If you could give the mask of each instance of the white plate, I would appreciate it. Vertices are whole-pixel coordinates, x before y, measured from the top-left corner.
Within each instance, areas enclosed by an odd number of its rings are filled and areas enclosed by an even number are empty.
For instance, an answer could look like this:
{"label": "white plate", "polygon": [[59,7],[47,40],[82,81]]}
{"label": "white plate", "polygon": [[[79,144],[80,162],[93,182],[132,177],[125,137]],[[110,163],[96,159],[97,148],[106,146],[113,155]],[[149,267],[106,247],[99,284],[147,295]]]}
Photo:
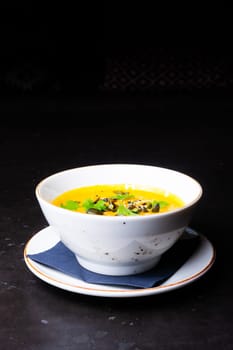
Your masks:
{"label": "white plate", "polygon": [[53,247],[59,240],[59,239],[53,229],[49,226],[36,233],[27,243],[24,250],[24,259],[27,266],[32,273],[45,282],[49,284],[68,291],[87,295],[107,297],[135,297],[152,295],[170,291],[182,287],[195,281],[207,272],[213,264],[215,260],[216,252],[211,242],[204,236],[189,228],[187,230],[187,235],[200,235],[200,243],[194,252],[190,257],[174,275],[168,279],[162,284],[156,287],[142,289],[125,287],[119,287],[104,285],[91,284],[65,274],[35,262],[26,256],[29,254],[35,254]]}

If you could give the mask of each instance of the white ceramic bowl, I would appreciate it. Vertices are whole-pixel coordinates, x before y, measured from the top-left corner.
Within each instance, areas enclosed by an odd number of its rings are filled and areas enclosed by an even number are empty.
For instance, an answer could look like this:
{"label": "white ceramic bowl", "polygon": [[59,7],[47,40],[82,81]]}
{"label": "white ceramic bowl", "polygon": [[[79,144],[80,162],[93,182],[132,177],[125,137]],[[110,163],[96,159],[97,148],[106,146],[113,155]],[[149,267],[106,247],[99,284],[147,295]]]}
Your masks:
{"label": "white ceramic bowl", "polygon": [[[35,193],[43,213],[47,221],[56,231],[61,240],[75,255],[80,264],[87,269],[99,273],[111,275],[128,275],[143,272],[155,266],[163,255],[179,238],[190,222],[194,209],[202,195],[202,187],[196,180],[185,174],[169,169],[149,165],[133,164],[103,164],[80,167],[59,172],[44,179],[37,185]],[[115,216],[89,215],[85,213],[78,213],[55,206],[51,201],[60,194],[74,188],[99,184],[122,184],[120,183],[155,187],[159,187],[180,197],[186,204],[182,207],[170,212],[144,216]]]}

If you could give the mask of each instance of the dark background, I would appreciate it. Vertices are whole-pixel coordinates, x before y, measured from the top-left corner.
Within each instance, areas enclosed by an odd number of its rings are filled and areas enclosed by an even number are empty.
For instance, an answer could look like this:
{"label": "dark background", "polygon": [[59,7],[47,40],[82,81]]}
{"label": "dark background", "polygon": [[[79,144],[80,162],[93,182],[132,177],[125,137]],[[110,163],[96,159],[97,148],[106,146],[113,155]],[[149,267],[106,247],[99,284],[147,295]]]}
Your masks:
{"label": "dark background", "polygon": [[57,112],[91,113],[97,109],[101,112],[113,112],[126,109],[140,115],[148,111],[157,112],[187,110],[191,99],[195,101],[194,106],[198,111],[202,108],[208,108],[212,114],[217,110],[232,111],[231,100],[233,78],[232,59],[232,10],[227,4],[203,4],[173,5],[169,3],[155,4],[120,3],[116,1],[92,3],[88,2],[65,6],[61,4],[39,6],[26,1],[16,4],[0,4],[0,112],[28,112],[32,113]]}

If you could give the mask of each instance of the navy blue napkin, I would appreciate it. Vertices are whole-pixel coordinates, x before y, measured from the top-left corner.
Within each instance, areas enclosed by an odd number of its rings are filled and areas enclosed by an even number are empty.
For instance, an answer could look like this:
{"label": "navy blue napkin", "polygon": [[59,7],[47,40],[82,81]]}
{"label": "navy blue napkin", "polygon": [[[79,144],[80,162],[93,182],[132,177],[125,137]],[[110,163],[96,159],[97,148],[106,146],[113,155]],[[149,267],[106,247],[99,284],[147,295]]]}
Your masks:
{"label": "navy blue napkin", "polygon": [[71,276],[89,283],[108,285],[118,285],[139,288],[148,288],[160,285],[175,273],[191,255],[195,250],[199,242],[199,235],[188,235],[186,234],[176,242],[174,246],[169,249],[162,257],[158,264],[153,268],[146,272],[127,276],[114,276],[101,274],[92,272],[82,267],[78,262],[74,254],[59,241],[55,246],[48,250],[35,254],[29,254],[27,255],[30,259]]}

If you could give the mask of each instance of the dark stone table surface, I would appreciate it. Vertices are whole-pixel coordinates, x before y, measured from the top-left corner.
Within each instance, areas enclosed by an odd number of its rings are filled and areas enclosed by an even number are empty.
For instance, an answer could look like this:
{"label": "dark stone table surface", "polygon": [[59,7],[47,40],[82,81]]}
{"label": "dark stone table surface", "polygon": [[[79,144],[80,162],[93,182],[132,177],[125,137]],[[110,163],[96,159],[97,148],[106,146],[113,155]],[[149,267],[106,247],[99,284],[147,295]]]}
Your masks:
{"label": "dark stone table surface", "polygon": [[[1,214],[0,227],[0,348],[6,350],[72,350],[76,349],[85,350],[93,349],[110,350],[167,350],[229,350],[233,349],[232,256],[233,239],[232,228],[232,129],[221,123],[223,115],[219,112],[218,125],[196,123],[195,118],[186,120],[181,127],[156,126],[156,119],[153,127],[142,115],[141,126],[132,122],[131,127],[124,127],[119,118],[109,122],[106,127],[94,128],[73,127],[68,115],[64,120],[64,127],[46,127],[45,121],[39,120],[39,111],[33,127],[14,127],[1,125],[0,131],[0,210]],[[204,190],[203,197],[190,225],[194,229],[203,234],[212,242],[216,249],[216,261],[209,271],[193,283],[169,292],[137,298],[113,298],[90,296],[66,291],[45,283],[30,272],[24,262],[23,253],[25,245],[32,236],[47,225],[36,200],[34,192],[36,184],[43,178],[55,172],[69,168],[86,165],[119,162],[147,164],[172,168],[186,173],[196,178],[202,185]],[[84,118],[77,109],[77,117]]]}

